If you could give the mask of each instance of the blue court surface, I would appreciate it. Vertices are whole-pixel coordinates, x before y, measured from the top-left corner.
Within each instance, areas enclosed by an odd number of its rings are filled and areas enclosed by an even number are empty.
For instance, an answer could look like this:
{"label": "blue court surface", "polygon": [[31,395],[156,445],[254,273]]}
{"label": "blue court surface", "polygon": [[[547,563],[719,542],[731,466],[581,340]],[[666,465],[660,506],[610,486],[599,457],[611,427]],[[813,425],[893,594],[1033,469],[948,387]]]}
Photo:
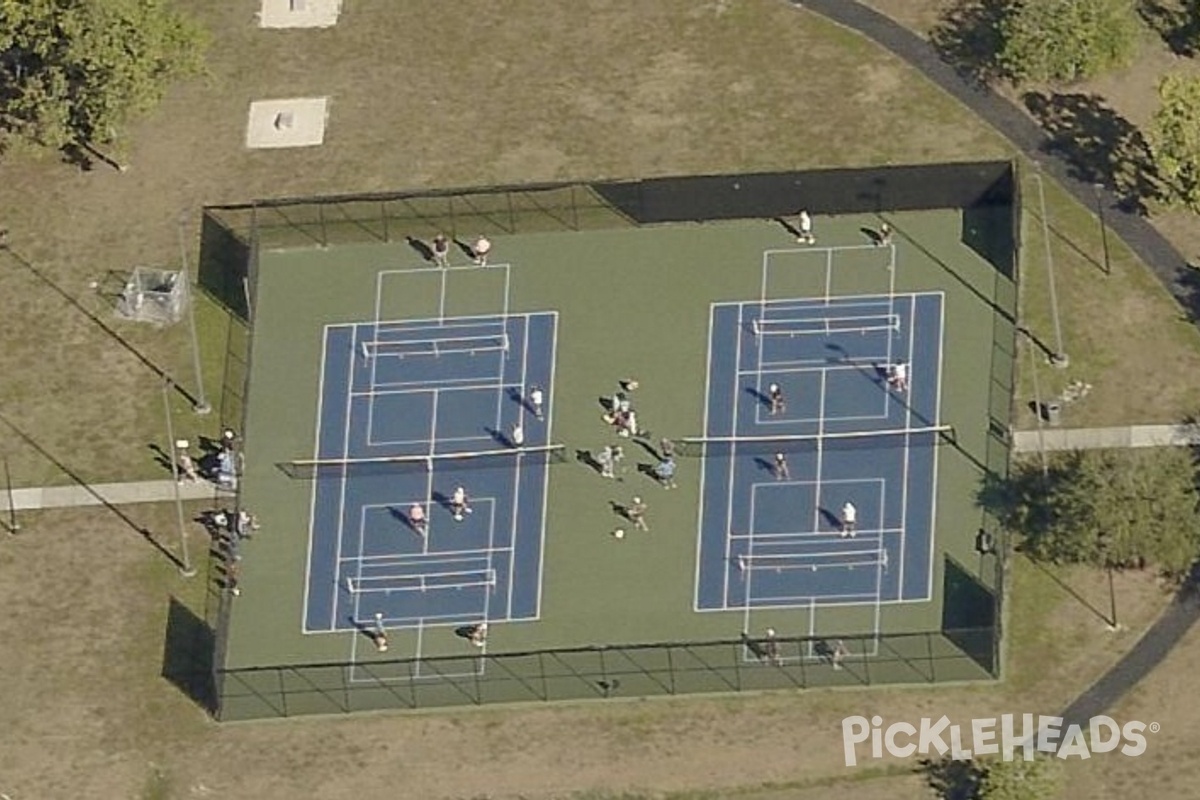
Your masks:
{"label": "blue court surface", "polygon": [[[548,453],[535,449],[549,444],[557,318],[554,312],[326,326],[325,331],[309,553],[304,618],[304,632],[325,632],[374,626],[377,613],[389,629],[535,619],[539,614]],[[459,485],[468,492],[470,511],[456,520],[449,500]],[[538,418],[528,398],[533,386],[545,391],[544,418]],[[409,518],[413,503],[425,508],[428,529],[423,533]],[[518,424],[524,432],[523,450],[514,446],[511,438]]]}
{"label": "blue court surface", "polygon": [[[921,601],[931,599],[941,364],[943,294],[924,293],[759,301],[715,304],[711,310],[709,368],[695,606],[699,611]],[[909,364],[909,387],[901,392],[887,384],[887,367],[900,361]],[[848,501],[858,509],[854,536],[843,535],[840,511]],[[767,391],[773,383],[781,388],[786,404],[773,412]],[[786,473],[774,466],[777,452],[785,454]]]}

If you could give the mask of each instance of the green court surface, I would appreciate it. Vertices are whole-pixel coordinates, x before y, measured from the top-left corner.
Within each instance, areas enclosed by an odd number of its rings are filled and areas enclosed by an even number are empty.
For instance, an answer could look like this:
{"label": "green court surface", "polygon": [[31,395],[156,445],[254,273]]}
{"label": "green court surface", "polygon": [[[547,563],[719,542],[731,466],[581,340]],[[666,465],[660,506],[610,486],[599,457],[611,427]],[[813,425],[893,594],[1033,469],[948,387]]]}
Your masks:
{"label": "green court surface", "polygon": [[[315,247],[301,235],[278,240],[264,232],[253,285],[254,317],[241,505],[259,515],[263,529],[242,547],[241,596],[231,600],[220,681],[223,719],[390,708],[835,685],[987,679],[998,674],[995,556],[979,554],[978,534],[990,526],[975,500],[986,473],[1006,471],[1016,284],[966,243],[972,228],[961,209],[886,214],[896,231],[894,283],[876,269],[864,230],[879,227],[877,215],[817,217],[818,247],[772,275],[771,297],[937,292],[944,293],[940,419],[954,434],[937,447],[933,573],[931,602],[695,612],[702,457],[678,459],[678,489],[666,491],[635,466],[653,460],[636,442],[615,439],[600,402],[630,377],[641,384],[631,395],[650,442],[704,435],[710,304],[761,299],[765,250],[797,250],[795,238],[779,221],[758,219],[634,226],[613,217],[613,227],[511,234],[493,233],[484,215],[455,221],[462,238],[487,230],[493,242],[492,264],[510,264],[509,270],[460,270],[443,277],[404,236],[428,241],[440,219],[431,216],[378,242]],[[448,628],[391,630],[386,654],[361,632],[302,633],[314,485],[279,468],[280,463],[313,457],[325,325],[374,320],[378,302],[380,319],[558,312],[550,439],[566,445],[567,459],[549,466],[539,619],[490,625],[486,656]],[[620,481],[606,480],[575,456],[621,442],[627,455]],[[611,536],[624,523],[612,509],[636,495],[646,498],[650,531]],[[758,639],[768,627],[778,632],[780,664],[738,641],[745,634]],[[421,269],[400,281],[379,281],[380,271]],[[834,667],[829,647],[844,640],[849,654]],[[469,259],[454,247],[451,262],[464,267]]]}

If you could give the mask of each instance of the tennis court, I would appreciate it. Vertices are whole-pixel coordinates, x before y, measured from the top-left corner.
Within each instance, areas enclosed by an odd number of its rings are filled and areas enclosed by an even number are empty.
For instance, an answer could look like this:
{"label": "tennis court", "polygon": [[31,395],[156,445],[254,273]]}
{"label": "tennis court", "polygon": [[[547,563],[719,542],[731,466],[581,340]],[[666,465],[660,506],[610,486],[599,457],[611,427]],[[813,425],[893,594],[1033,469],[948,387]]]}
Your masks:
{"label": "tennis court", "polygon": [[[974,495],[986,471],[1004,469],[1008,450],[998,435],[1010,399],[1011,280],[964,241],[964,213],[934,210],[889,215],[898,240],[882,247],[866,235],[880,220],[870,213],[818,218],[822,244],[801,246],[775,219],[751,218],[708,224],[636,225],[607,216],[595,230],[488,231],[501,264],[434,266],[418,245],[444,226],[438,199],[392,241],[260,250],[252,297],[255,320],[241,503],[259,515],[264,529],[243,547],[242,593],[232,604],[222,679],[225,718],[484,703],[987,678],[993,663],[991,561],[973,549],[983,520]],[[605,418],[615,393],[624,391],[638,412],[639,432],[623,438]],[[665,438],[676,445],[676,479],[670,487],[655,479]],[[617,445],[626,456],[610,478],[596,467],[595,454]],[[622,515],[636,497],[645,506],[646,531]],[[854,536],[843,535],[841,513],[847,500],[857,508]],[[907,364],[907,387],[888,386],[889,367]],[[290,209],[280,236],[294,236],[300,214]],[[533,409],[533,387],[544,391],[542,419]],[[457,510],[453,495],[462,487],[471,512]],[[773,409],[773,383],[787,400]],[[556,212],[551,223],[584,217]],[[487,623],[482,642],[468,635]]]}

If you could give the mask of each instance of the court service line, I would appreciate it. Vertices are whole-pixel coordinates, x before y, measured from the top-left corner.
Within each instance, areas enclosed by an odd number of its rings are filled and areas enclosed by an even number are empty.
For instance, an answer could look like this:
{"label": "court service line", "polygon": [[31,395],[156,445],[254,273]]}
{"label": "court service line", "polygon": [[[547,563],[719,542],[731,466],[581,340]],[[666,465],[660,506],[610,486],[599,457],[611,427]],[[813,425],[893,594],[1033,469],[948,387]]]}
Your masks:
{"label": "court service line", "polygon": [[[307,554],[303,605],[301,611],[301,623],[302,631],[307,632],[309,606],[314,567],[313,563],[314,541],[316,533],[316,510],[319,481],[313,481],[310,497],[310,514],[308,548]],[[320,436],[324,399],[324,393],[329,331],[325,331],[322,338],[321,363],[318,387],[317,410],[314,425],[314,437],[313,454],[314,460],[320,458]],[[331,605],[336,608],[338,587],[337,565],[340,558],[340,547],[335,557]]]}

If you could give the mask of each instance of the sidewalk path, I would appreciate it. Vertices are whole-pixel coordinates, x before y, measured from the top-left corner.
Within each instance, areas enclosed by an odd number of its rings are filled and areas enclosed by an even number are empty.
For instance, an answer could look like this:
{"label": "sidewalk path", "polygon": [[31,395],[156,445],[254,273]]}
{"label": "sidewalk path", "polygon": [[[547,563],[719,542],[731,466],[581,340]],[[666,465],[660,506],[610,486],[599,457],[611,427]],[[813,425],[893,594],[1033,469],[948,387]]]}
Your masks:
{"label": "sidewalk path", "polygon": [[[130,483],[110,483],[81,485],[77,484],[52,487],[38,487],[14,489],[12,493],[12,504],[16,511],[72,507],[174,501],[176,485],[172,479]],[[232,499],[234,494],[217,488],[215,484],[206,481],[186,482],[178,487],[180,495],[184,500],[205,500],[214,501],[220,498]],[[0,511],[9,512],[9,498],[6,492],[0,492]]]}
{"label": "sidewalk path", "polygon": [[1047,427],[1040,430],[1022,430],[1013,433],[1013,450],[1018,453],[1037,452],[1044,447],[1048,451],[1131,448],[1170,446],[1200,446],[1200,428],[1194,425],[1141,425],[1124,427],[1063,429]]}

